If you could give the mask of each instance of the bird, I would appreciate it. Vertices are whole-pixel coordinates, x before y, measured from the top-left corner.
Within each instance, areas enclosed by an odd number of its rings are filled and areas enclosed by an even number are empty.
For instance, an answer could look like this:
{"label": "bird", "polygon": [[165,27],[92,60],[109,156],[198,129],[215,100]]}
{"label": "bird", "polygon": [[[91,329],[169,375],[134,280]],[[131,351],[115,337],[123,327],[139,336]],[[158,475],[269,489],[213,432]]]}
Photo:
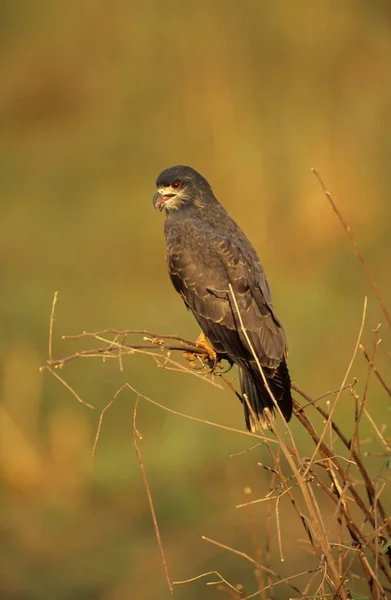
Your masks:
{"label": "bird", "polygon": [[287,363],[287,343],[285,331],[274,310],[270,290],[263,267],[256,251],[244,233],[216,198],[208,181],[190,166],[176,165],[163,170],[156,180],[156,192],[153,197],[154,208],[165,212],[164,230],[166,241],[166,260],[172,284],[196,319],[207,343],[218,355],[238,367],[241,392],[239,396],[243,404],[247,431],[256,431],[260,423],[264,426],[271,428],[275,418],[275,409],[281,412],[286,421],[290,420],[292,413],[291,383]]}

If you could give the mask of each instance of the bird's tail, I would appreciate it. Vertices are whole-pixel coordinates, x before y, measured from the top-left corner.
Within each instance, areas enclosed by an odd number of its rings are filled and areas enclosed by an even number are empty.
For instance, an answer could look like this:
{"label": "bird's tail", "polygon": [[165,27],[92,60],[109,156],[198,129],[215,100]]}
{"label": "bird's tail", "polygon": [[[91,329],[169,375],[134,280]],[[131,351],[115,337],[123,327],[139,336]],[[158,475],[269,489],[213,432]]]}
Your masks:
{"label": "bird's tail", "polygon": [[[249,404],[252,410],[250,411],[245,398],[243,398],[246,426],[248,431],[256,431],[256,425],[251,413],[254,412],[263,425],[267,427],[270,420],[274,416],[275,406],[269,392],[266,388],[262,377],[256,364],[254,363],[249,370],[240,368],[240,380],[242,395],[246,395]],[[290,420],[292,413],[292,407],[291,384],[288,368],[284,359],[279,366],[273,375],[264,368],[264,374],[269,387],[286,421]]]}

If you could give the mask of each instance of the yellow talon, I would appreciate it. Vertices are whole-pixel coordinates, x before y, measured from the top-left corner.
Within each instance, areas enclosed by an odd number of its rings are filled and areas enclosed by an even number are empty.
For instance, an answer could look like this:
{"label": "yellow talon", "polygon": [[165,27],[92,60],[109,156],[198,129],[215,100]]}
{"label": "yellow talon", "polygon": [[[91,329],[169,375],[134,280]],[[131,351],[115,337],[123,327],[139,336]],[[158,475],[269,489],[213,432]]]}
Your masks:
{"label": "yellow talon", "polygon": [[208,340],[203,332],[201,332],[196,341],[195,344],[200,347],[206,350],[208,353],[209,360],[213,361],[213,363],[216,359],[217,355],[215,351]]}

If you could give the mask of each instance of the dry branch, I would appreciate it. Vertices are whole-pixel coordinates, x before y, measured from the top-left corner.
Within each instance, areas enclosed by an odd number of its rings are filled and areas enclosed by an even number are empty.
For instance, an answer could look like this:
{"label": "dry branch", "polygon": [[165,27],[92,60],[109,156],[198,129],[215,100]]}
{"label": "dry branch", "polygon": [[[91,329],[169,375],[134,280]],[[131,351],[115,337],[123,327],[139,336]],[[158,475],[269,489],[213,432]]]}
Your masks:
{"label": "dry branch", "polygon": [[[306,400],[305,405],[294,402],[294,413],[315,444],[315,450],[311,459],[303,463],[290,430],[289,437],[292,443],[288,446],[275,427],[272,432],[277,438],[266,437],[265,432],[250,433],[180,413],[160,404],[136,391],[128,384],[121,386],[114,397],[101,413],[94,449],[95,453],[105,413],[119,393],[127,387],[137,396],[136,407],[140,398],[162,409],[187,419],[221,428],[257,439],[268,448],[274,466],[269,468],[271,475],[279,481],[277,488],[263,498],[253,500],[245,505],[263,502],[276,502],[275,513],[278,525],[278,509],[281,498],[287,495],[304,527],[323,573],[323,577],[317,593],[327,594],[326,589],[334,588],[334,597],[348,598],[345,585],[351,575],[354,564],[358,560],[372,593],[382,599],[381,584],[374,570],[378,567],[385,578],[391,582],[387,553],[381,554],[380,550],[391,536],[391,522],[370,477],[365,468],[358,444],[358,424],[353,439],[349,439],[334,420],[332,411],[326,412],[318,403],[327,395],[336,395],[338,399],[343,390],[352,390],[355,383],[346,385],[349,369],[339,390],[330,392],[315,400],[294,384],[293,389]],[[136,353],[153,356],[160,368],[174,367],[180,371],[199,377],[216,386],[214,379],[220,377],[224,380],[221,366],[211,365],[207,355],[207,351],[190,340],[174,335],[152,333],[144,330],[130,330],[120,331],[107,329],[99,332],[83,332],[75,336],[65,336],[77,340],[87,338],[105,342],[105,346],[79,351],[70,356],[55,360],[51,357],[42,369],[47,369],[70,390],[79,401],[85,403],[71,387],[52,369],[60,368],[76,359],[91,357],[123,359]],[[337,548],[337,544],[330,544],[312,488],[313,481],[334,504],[340,528],[340,544],[344,526],[352,539],[351,551],[354,557],[344,571],[339,549],[335,557],[333,548]],[[368,507],[333,451],[324,442],[327,426],[337,435],[350,454],[346,458],[356,464],[371,503]],[[260,550],[254,541],[256,558],[252,559],[257,566],[259,576],[258,591],[247,598],[263,595],[266,590],[291,579],[278,577],[270,567],[260,563]],[[137,431],[134,424],[135,449],[143,476],[156,534],[169,589],[183,582],[171,584],[151,494],[143,463],[137,445]],[[352,495],[356,506],[360,509],[367,523],[371,525],[373,533],[369,535],[356,523],[345,499],[347,491]],[[171,352],[187,352],[197,358],[201,367],[199,372],[171,359]],[[311,408],[319,412],[326,421],[326,425],[320,434],[316,433],[305,413]],[[278,456],[272,449],[271,445],[278,444],[292,468],[292,476],[283,472]],[[309,511],[310,519],[306,518],[292,485],[291,478],[302,491],[305,505]],[[314,471],[315,466],[323,464],[329,480],[329,485]],[[227,586],[233,591],[234,587],[219,573],[217,582]],[[128,336],[143,336],[144,343],[129,341]],[[262,572],[268,575],[268,583],[262,583]],[[293,585],[296,593],[303,597],[303,593]],[[370,560],[374,561],[375,568],[371,567]],[[52,309],[51,320],[53,324],[54,313]],[[272,573],[277,580],[271,582]],[[359,345],[359,336],[354,355]],[[235,394],[236,390],[229,384]]]}
{"label": "dry branch", "polygon": [[[369,421],[383,450],[379,457],[389,457],[391,443],[366,409],[372,372],[390,398],[391,390],[374,364],[377,342],[377,330],[371,351],[367,352],[361,343],[365,323],[366,299],[362,319],[351,360],[340,387],[314,399],[296,384],[291,387],[305,401],[302,405],[294,398],[294,413],[300,432],[295,434],[282,418],[271,424],[271,431],[264,430],[255,417],[259,431],[251,433],[182,413],[143,395],[126,382],[121,386],[101,413],[93,449],[95,455],[105,414],[120,393],[128,389],[136,398],[134,409],[133,430],[134,447],[143,479],[168,588],[172,592],[174,587],[212,576],[218,578],[207,582],[231,598],[244,600],[273,597],[275,587],[283,585],[290,586],[299,598],[330,598],[344,600],[356,597],[350,591],[354,582],[365,582],[368,598],[386,600],[391,591],[391,517],[387,512],[382,498],[385,482],[379,487],[368,467],[361,449],[360,428],[364,417]],[[151,491],[138,444],[140,435],[136,427],[136,411],[140,401],[144,401],[175,416],[244,436],[257,443],[246,451],[262,446],[269,452],[271,466],[258,463],[270,477],[268,492],[261,498],[252,498],[236,507],[248,509],[249,526],[253,544],[254,557],[228,545],[203,536],[204,540],[245,560],[256,573],[254,580],[255,591],[245,596],[243,584],[234,585],[218,571],[213,570],[182,581],[171,582]],[[221,355],[211,362],[207,350],[193,341],[175,334],[162,334],[145,330],[118,330],[110,328],[95,332],[84,332],[62,338],[77,341],[92,341],[97,347],[82,349],[66,357],[54,359],[52,353],[54,315],[57,298],[57,292],[53,299],[49,325],[49,345],[48,360],[41,370],[47,370],[72,393],[77,400],[92,409],[56,371],[79,359],[95,358],[117,360],[121,371],[126,357],[149,356],[159,368],[197,377],[220,389],[219,378],[237,396],[241,397],[232,383],[225,378]],[[272,568],[272,548],[271,524],[274,517],[280,556],[283,560],[284,534],[279,522],[280,510],[288,500],[307,536],[306,545],[317,561],[317,568],[283,577]],[[312,169],[354,248],[355,253],[371,284],[390,329],[391,319],[373,275],[351,231],[316,169]],[[346,434],[345,423],[336,421],[335,410],[344,391],[354,398],[354,425],[352,434]],[[356,379],[346,384],[359,349],[367,364],[367,373],[362,394],[356,393]],[[264,551],[255,532],[257,524],[254,506],[267,502],[266,544]],[[252,350],[232,288],[230,288],[230,300],[250,349]],[[311,440],[313,447],[311,458],[303,458],[300,451],[302,439]],[[323,424],[316,428],[310,419],[310,413],[322,415]],[[323,508],[327,505],[332,509],[332,519],[325,523]],[[300,577],[305,578],[302,591],[290,581]],[[187,355],[187,363],[174,360],[172,354],[179,353]],[[320,405],[325,396],[334,396],[327,410]],[[257,356],[252,353],[268,390],[268,385]],[[238,457],[245,451],[231,455]],[[281,414],[276,403],[276,412]]]}
{"label": "dry branch", "polygon": [[331,194],[326,187],[317,169],[313,167],[312,171],[318,180],[325,194],[329,201],[332,208],[336,214],[348,237],[353,247],[355,253],[372,287],[380,305],[382,311],[391,330],[391,318],[382,295],[379,289],[373,274],[368,264],[361,251],[350,226],[343,217],[334,200]]}
{"label": "dry branch", "polygon": [[[187,419],[221,428],[254,438],[267,446],[274,465],[268,468],[272,476],[278,483],[265,498],[255,499],[245,505],[266,501],[270,504],[275,501],[275,513],[278,525],[278,509],[281,498],[287,495],[304,527],[313,550],[318,557],[323,576],[316,593],[327,594],[327,589],[334,589],[334,597],[348,598],[345,585],[357,560],[361,563],[362,571],[374,597],[384,598],[376,567],[391,584],[390,570],[387,560],[388,553],[380,553],[391,535],[391,522],[370,477],[365,468],[358,444],[358,424],[353,439],[348,439],[334,419],[332,411],[327,412],[319,405],[320,399],[332,394],[339,397],[343,390],[352,390],[355,383],[345,386],[348,373],[338,391],[330,392],[315,400],[294,384],[293,389],[306,400],[305,405],[294,402],[294,414],[315,443],[316,450],[311,459],[303,462],[290,432],[289,438],[294,442],[288,446],[275,427],[272,432],[277,438],[267,437],[265,432],[250,433],[180,413],[160,404],[136,391],[128,384],[121,386],[109,404],[101,413],[94,449],[95,453],[105,412],[120,392],[128,387],[137,397],[136,405],[141,398],[162,409]],[[163,369],[173,365],[180,371],[199,377],[216,386],[214,379],[220,377],[224,380],[221,366],[210,365],[206,350],[187,339],[176,335],[160,334],[137,330],[116,331],[111,329],[92,333],[86,331],[70,338],[75,339],[91,338],[107,344],[98,348],[79,351],[70,356],[57,360],[49,359],[43,369],[47,369],[72,392],[79,401],[85,403],[69,385],[53,369],[60,368],[76,359],[91,357],[122,359],[137,353],[152,356]],[[324,443],[326,427],[330,427],[343,443],[349,453],[344,459],[353,461],[361,475],[367,495],[371,502],[368,507],[333,450]],[[334,551],[338,544],[331,544],[321,519],[321,512],[312,490],[312,482],[316,483],[326,496],[333,502],[340,527],[339,547],[335,556]],[[258,591],[246,598],[254,597],[277,585],[286,582],[292,578],[281,578],[268,566],[260,564],[260,550],[254,541],[256,556],[254,560],[259,574]],[[169,588],[184,582],[171,582],[168,572],[158,525],[156,519],[152,497],[142,461],[137,445],[137,431],[134,427],[135,448],[143,476],[162,560]],[[364,533],[355,520],[345,499],[348,491],[366,521],[372,528],[372,534]],[[172,359],[171,352],[191,353],[199,362],[202,370],[196,371]],[[354,556],[344,571],[343,564],[349,554],[349,549],[343,562],[340,553],[340,547],[344,526],[350,535],[352,542],[350,551]],[[305,413],[311,408],[319,412],[326,421],[326,425],[320,435],[316,432]],[[292,476],[283,472],[278,455],[271,449],[276,443],[283,452],[292,468]],[[301,488],[310,519],[306,517],[294,490],[295,485]],[[314,470],[317,465],[323,466],[329,480],[329,484]],[[234,587],[219,573],[217,582],[227,586],[233,591]],[[130,335],[142,336],[147,343],[127,340]],[[263,583],[261,573],[267,574],[269,580]],[[303,597],[303,593],[293,585],[296,593]],[[360,339],[360,335],[355,350],[355,355]],[[293,479],[294,485],[288,481]]]}

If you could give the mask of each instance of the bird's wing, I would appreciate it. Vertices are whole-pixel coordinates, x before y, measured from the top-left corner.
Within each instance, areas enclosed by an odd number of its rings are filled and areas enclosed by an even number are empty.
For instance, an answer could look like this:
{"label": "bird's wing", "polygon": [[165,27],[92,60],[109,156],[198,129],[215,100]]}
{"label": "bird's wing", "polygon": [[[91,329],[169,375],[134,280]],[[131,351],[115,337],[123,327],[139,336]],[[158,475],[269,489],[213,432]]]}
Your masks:
{"label": "bird's wing", "polygon": [[199,324],[218,352],[224,352],[238,362],[251,360],[251,353],[238,316],[229,286],[231,284],[245,330],[262,365],[273,369],[277,368],[286,352],[286,340],[284,331],[273,312],[270,292],[263,269],[255,252],[249,242],[245,238],[245,248],[239,247],[226,238],[217,238],[212,239],[200,252],[193,249],[186,249],[181,245],[171,248],[167,257],[170,276],[174,286],[196,318]]}
{"label": "bird's wing", "polygon": [[[262,365],[273,369],[277,368],[286,353],[286,337],[283,329],[273,310],[272,300],[270,291],[263,268],[255,251],[247,239],[239,237],[240,248],[227,244],[231,248],[227,254],[229,267],[228,272],[233,291],[240,314],[242,323],[236,319],[237,328],[246,330],[252,346]],[[246,338],[242,332],[241,338]]]}

